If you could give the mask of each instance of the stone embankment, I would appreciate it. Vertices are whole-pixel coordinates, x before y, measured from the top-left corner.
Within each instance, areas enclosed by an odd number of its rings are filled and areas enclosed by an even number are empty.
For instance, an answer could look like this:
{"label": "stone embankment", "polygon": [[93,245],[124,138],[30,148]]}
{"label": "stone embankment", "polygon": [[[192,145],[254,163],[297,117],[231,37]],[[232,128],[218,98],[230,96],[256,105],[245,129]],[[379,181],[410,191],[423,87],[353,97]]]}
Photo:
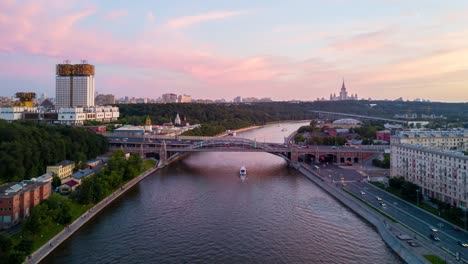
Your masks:
{"label": "stone embankment", "polygon": [[158,167],[153,167],[133,179],[120,188],[97,204],[91,208],[81,216],[72,223],[66,227],[64,229],[45,244],[33,253],[26,259],[26,263],[38,263],[57,247],[63,242],[71,236],[91,219],[116,199],[117,199],[128,190],[138,183],[146,177],[154,172],[160,168]]}
{"label": "stone embankment", "polygon": [[373,225],[379,233],[387,245],[403,259],[406,263],[429,263],[422,255],[415,252],[403,241],[399,240],[391,230],[396,231],[400,229],[388,220],[364,204],[334,186],[326,182],[317,174],[306,166],[300,165],[296,168],[309,179],[331,195],[344,205]]}

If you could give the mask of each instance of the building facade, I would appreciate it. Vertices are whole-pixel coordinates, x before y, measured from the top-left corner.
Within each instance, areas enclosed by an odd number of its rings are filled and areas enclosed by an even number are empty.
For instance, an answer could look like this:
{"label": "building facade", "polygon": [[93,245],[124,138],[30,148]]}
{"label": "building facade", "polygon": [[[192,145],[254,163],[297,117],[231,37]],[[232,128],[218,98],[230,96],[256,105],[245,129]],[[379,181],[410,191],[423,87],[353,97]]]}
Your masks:
{"label": "building facade", "polygon": [[0,186],[0,229],[7,229],[19,223],[29,216],[33,207],[37,205],[42,201],[48,198],[51,194],[51,181],[38,181],[36,178],[31,180],[27,180],[17,183],[10,183]]}
{"label": "building facade", "polygon": [[191,103],[192,99],[190,95],[185,95],[185,94],[183,95],[179,95],[178,98],[178,102],[181,103]]}
{"label": "building facade", "polygon": [[64,161],[52,166],[47,166],[46,172],[49,173],[49,172],[53,173],[58,176],[61,180],[62,179],[69,177],[73,173],[73,169],[75,168],[75,163],[72,161]]}
{"label": "building facade", "polygon": [[91,65],[84,61],[80,64],[71,65],[68,60],[63,64],[58,64],[56,67],[56,105],[55,103],[56,109],[72,107],[90,107],[95,105],[94,100],[95,89],[94,84],[94,65]]}
{"label": "building facade", "polygon": [[468,151],[468,130],[458,130],[454,131],[406,131],[397,135],[391,137],[391,145],[401,144],[405,144],[418,145],[427,147],[436,148],[443,150],[447,150]]}
{"label": "building facade", "polygon": [[9,120],[7,121],[23,120],[43,122],[54,124],[83,125],[86,120],[92,120],[106,123],[118,120],[120,115],[118,107],[104,106],[100,106],[98,107],[64,107],[57,110],[53,110],[34,108],[18,107],[0,108],[0,119]]}
{"label": "building facade", "polygon": [[115,104],[115,96],[111,94],[100,94],[95,97],[95,105],[100,106],[111,105]]}
{"label": "building facade", "polygon": [[358,98],[357,94],[352,95],[352,94],[348,96],[348,92],[346,90],[345,84],[343,79],[343,81],[342,86],[340,92],[340,93],[337,97],[336,94],[330,94],[330,101],[335,101],[352,100],[358,100]]}
{"label": "building facade", "polygon": [[391,177],[404,177],[406,180],[416,184],[421,188],[421,192],[425,198],[434,198],[462,208],[466,208],[468,200],[468,184],[467,180],[468,172],[467,168],[468,164],[468,156],[461,151],[467,151],[466,142],[468,135],[465,131],[432,131],[430,132],[407,132],[391,137],[391,166],[390,173]]}
{"label": "building facade", "polygon": [[167,93],[162,95],[162,103],[177,103],[178,99],[178,96],[175,94],[171,93]]}
{"label": "building facade", "polygon": [[467,176],[468,156],[463,155],[461,152],[445,151],[435,148],[424,147],[416,145],[401,144],[399,145],[392,145],[391,154],[391,168],[390,175],[393,177],[404,177],[406,180],[416,184],[421,188],[421,191],[425,198],[434,198],[456,206],[466,208],[467,204],[468,189]]}

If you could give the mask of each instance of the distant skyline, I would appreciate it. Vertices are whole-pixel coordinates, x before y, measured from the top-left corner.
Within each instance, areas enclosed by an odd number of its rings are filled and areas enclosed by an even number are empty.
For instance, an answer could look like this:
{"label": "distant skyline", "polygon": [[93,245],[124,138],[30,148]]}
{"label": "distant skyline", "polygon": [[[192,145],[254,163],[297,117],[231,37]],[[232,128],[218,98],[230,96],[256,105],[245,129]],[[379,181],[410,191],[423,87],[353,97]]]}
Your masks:
{"label": "distant skyline", "polygon": [[318,97],[328,99],[331,93],[339,93],[343,77],[349,93],[372,99],[423,98],[433,101],[468,102],[468,1],[402,1],[398,0],[364,1],[331,0],[327,1],[301,0],[281,1],[225,0],[185,1],[125,1],[103,0],[98,1],[58,0],[1,0],[0,8],[0,96],[11,96],[18,91],[31,91],[55,97],[55,65],[67,59],[76,64],[83,59],[96,66],[95,86],[98,93],[111,93],[119,97],[128,96],[156,98],[164,93],[189,94],[196,98],[216,99],[223,98],[230,100],[239,95],[243,97],[270,97],[274,100],[314,100]]}

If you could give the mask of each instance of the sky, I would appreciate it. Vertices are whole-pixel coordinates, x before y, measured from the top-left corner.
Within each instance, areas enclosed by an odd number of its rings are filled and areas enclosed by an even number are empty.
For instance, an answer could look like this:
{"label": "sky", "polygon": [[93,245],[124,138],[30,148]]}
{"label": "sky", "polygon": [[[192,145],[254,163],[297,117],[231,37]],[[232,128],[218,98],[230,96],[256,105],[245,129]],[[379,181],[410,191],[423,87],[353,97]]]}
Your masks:
{"label": "sky", "polygon": [[410,0],[287,0],[205,0],[201,1],[177,0],[166,1],[160,0],[135,1],[115,0],[0,0],[0,96],[12,96],[19,91],[30,91],[55,97],[55,65],[70,59],[73,64],[85,60],[96,66],[95,87],[97,92],[118,96],[158,98],[163,93],[189,94],[194,98],[218,99],[223,97],[231,101],[235,96],[250,97],[270,97],[275,100],[313,100],[339,92],[343,79],[349,93],[358,94],[359,98],[394,99],[401,97],[408,99],[422,98],[434,101],[468,102],[468,0]]}

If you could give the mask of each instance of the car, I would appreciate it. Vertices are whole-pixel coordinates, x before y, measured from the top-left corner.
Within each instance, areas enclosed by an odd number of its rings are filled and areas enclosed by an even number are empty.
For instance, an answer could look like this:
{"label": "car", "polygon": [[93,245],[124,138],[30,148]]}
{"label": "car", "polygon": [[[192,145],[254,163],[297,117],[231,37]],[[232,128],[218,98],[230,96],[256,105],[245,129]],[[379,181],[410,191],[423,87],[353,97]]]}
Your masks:
{"label": "car", "polygon": [[376,199],[378,201],[382,201],[382,198],[381,198],[377,196]]}
{"label": "car", "polygon": [[432,232],[437,232],[440,231],[436,228],[432,226],[429,227]]}
{"label": "car", "polygon": [[386,204],[382,202],[379,204],[383,207],[387,206],[386,205]]}
{"label": "car", "polygon": [[352,166],[353,164],[353,163],[349,161],[344,163],[346,164],[344,165],[348,166]]}
{"label": "car", "polygon": [[430,238],[435,241],[440,241],[440,238],[434,235],[435,234],[430,234]]}
{"label": "car", "polygon": [[365,195],[365,192],[363,191],[359,192],[362,194],[360,195]]}
{"label": "car", "polygon": [[464,243],[460,241],[456,242],[459,243],[457,244],[463,247],[468,247],[468,243]]}
{"label": "car", "polygon": [[460,228],[456,226],[455,226],[452,228],[456,231],[461,231],[461,228]]}

